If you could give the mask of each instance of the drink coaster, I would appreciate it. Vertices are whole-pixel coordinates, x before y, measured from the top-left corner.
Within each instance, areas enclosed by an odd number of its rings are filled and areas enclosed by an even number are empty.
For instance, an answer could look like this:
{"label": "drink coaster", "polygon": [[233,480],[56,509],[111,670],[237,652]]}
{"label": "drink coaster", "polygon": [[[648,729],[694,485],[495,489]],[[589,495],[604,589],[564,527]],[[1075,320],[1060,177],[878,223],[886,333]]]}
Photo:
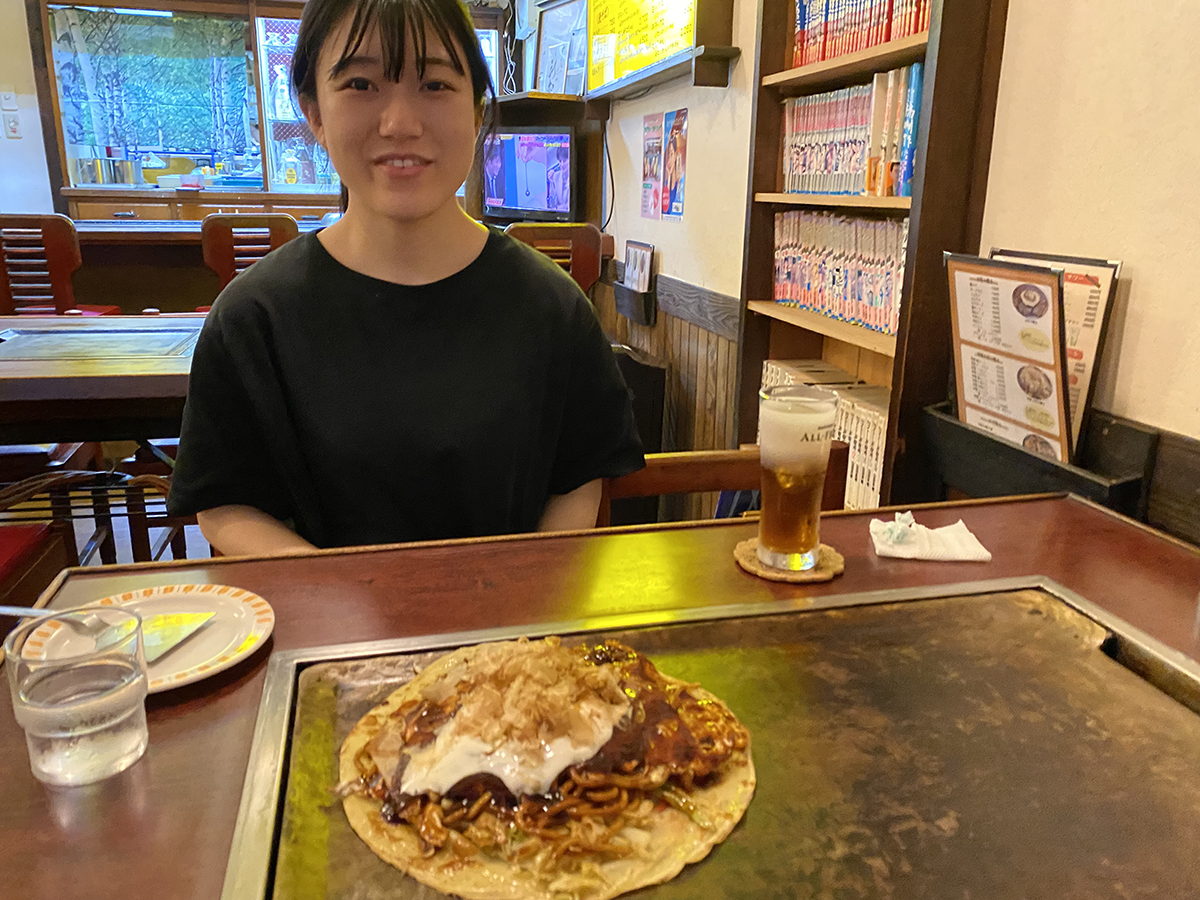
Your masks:
{"label": "drink coaster", "polygon": [[820,543],[817,562],[814,568],[804,571],[789,571],[766,566],[757,558],[756,551],[758,542],[756,537],[738,543],[734,550],[735,560],[742,569],[752,574],[767,580],[792,583],[827,582],[844,572],[844,556],[828,545]]}

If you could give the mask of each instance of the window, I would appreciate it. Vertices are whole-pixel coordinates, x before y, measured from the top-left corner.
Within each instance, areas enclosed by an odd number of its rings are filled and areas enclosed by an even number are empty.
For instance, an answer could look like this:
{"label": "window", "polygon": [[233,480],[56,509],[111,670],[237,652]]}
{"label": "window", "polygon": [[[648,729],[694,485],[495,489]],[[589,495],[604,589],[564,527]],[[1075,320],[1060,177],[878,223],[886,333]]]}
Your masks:
{"label": "window", "polygon": [[138,186],[145,184],[178,187],[181,177],[201,175],[208,186],[241,190],[262,188],[257,108],[249,46],[249,22],[244,19],[133,9],[113,9],[54,5],[49,8],[52,53],[71,185],[117,182]]}
{"label": "window", "polygon": [[292,101],[290,82],[290,65],[301,21],[291,18],[257,18],[256,22],[264,107],[264,144],[269,190],[282,192],[333,193],[340,189],[340,181],[325,150],[318,144],[301,112]]}
{"label": "window", "polygon": [[478,39],[490,72],[493,86],[497,96],[502,92],[502,88],[500,68],[500,32],[493,28],[476,28],[476,35]]}

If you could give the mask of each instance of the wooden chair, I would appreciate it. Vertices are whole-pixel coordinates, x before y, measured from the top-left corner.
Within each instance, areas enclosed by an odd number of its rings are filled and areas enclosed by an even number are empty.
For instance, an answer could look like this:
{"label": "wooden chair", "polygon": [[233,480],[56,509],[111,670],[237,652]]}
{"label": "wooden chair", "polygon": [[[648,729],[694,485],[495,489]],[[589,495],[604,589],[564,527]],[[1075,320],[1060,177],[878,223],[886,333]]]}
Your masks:
{"label": "wooden chair", "polygon": [[[126,519],[128,526],[132,562],[159,560],[169,545],[174,559],[186,559],[185,525],[195,524],[194,517],[179,519],[168,515],[164,504],[170,481],[151,475],[132,477],[119,473],[75,472],[37,476],[0,489],[0,524],[45,524],[64,541],[71,565],[87,564],[97,553],[103,564],[118,563],[113,520]],[[76,522],[91,521],[91,533],[81,548],[76,538]],[[156,542],[152,542],[151,529],[165,529]]]}
{"label": "wooden chair", "polygon": [[83,264],[77,234],[72,220],[62,215],[26,215],[0,214],[0,255],[3,259],[3,275],[0,279],[0,316],[81,314],[87,316],[118,315],[122,312],[118,306],[76,304],[73,290],[72,275]]}
{"label": "wooden chair", "polygon": [[61,534],[55,533],[47,523],[0,525],[0,605],[32,606],[61,570],[73,564],[66,543]]}
{"label": "wooden chair", "polygon": [[100,445],[96,443],[62,443],[58,444],[8,445],[0,446],[0,484],[13,483],[27,478],[58,471],[74,471],[98,468],[101,462]]}
{"label": "wooden chair", "polygon": [[600,230],[590,223],[554,224],[513,223],[505,229],[506,233],[544,253],[566,270],[586,294],[600,278],[602,249],[602,236]]}
{"label": "wooden chair", "polygon": [[235,277],[271,251],[280,247],[298,236],[297,221],[290,214],[271,214],[212,214],[205,217],[202,223],[202,251],[205,264],[217,274],[220,280],[220,289],[224,289]]}
{"label": "wooden chair", "polygon": [[[646,468],[616,479],[605,480],[597,524],[601,528],[610,524],[612,500],[631,497],[644,497],[670,494],[759,489],[761,481],[761,465],[758,447],[743,449],[646,454]],[[834,440],[831,447],[822,502],[822,510],[843,509],[848,466],[848,443]]]}

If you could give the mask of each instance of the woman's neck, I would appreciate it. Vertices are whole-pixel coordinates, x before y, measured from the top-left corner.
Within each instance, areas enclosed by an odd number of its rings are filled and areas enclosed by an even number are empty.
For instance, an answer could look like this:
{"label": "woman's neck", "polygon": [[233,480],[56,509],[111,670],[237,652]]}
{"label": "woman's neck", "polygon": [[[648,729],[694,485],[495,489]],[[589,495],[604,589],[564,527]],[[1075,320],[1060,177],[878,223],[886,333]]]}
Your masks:
{"label": "woman's neck", "polygon": [[479,256],[487,240],[487,229],[469,217],[455,201],[420,221],[408,222],[375,215],[361,207],[356,211],[353,203],[341,219],[317,235],[326,250],[340,263],[353,270],[377,279],[405,285],[421,285],[439,281],[462,270]]}

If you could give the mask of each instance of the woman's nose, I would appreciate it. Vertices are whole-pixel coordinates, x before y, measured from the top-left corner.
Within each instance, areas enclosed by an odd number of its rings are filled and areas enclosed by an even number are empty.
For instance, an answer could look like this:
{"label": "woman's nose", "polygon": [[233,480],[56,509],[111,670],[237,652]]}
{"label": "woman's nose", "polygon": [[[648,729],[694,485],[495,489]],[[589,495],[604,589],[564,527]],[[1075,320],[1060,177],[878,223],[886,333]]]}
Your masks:
{"label": "woman's nose", "polygon": [[398,85],[395,90],[388,92],[386,101],[381,112],[379,129],[381,136],[391,138],[409,138],[418,137],[423,134],[423,122],[418,98]]}

